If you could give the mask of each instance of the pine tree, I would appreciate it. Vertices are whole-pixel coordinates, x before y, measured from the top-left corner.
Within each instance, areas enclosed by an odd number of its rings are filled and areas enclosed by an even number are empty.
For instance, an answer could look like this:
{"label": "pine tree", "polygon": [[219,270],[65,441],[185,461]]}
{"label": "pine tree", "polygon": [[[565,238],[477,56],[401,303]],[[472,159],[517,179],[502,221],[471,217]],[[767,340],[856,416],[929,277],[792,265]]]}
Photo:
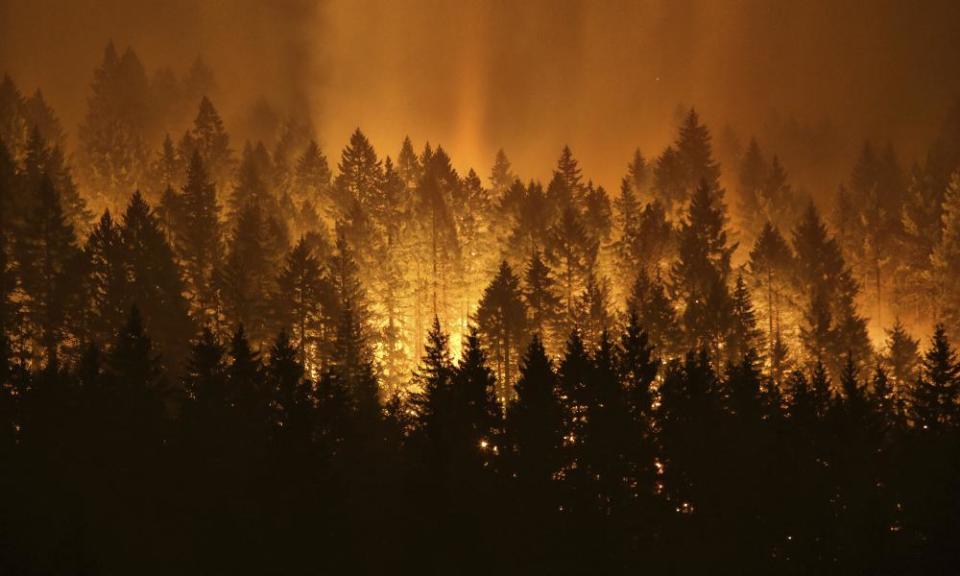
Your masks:
{"label": "pine tree", "polygon": [[412,191],[418,184],[422,176],[423,168],[411,142],[409,137],[405,137],[400,152],[397,157],[397,172],[407,191]]}
{"label": "pine tree", "polygon": [[613,225],[613,219],[610,199],[603,186],[595,188],[588,182],[583,203],[584,203],[583,220],[585,229],[592,243],[599,247],[609,244]]}
{"label": "pine tree", "polygon": [[600,345],[602,336],[612,329],[614,321],[610,313],[610,292],[609,283],[605,277],[598,277],[592,273],[588,276],[585,288],[577,299],[575,313],[575,324],[588,349],[594,349]]}
{"label": "pine tree", "polygon": [[[661,363],[647,333],[643,328],[636,313],[631,313],[620,339],[617,355],[617,363],[621,381],[624,387],[631,420],[631,437],[652,441],[654,406],[654,385]],[[631,460],[638,468],[635,474],[647,481],[652,480],[653,455],[644,452],[650,447],[639,441],[636,446],[637,452]]]}
{"label": "pine tree", "polygon": [[751,139],[739,167],[738,182],[739,201],[737,207],[742,219],[742,229],[749,231],[759,228],[757,220],[764,216],[763,207],[762,189],[767,178],[769,170],[765,159],[755,138]]}
{"label": "pine tree", "polygon": [[149,176],[147,184],[151,191],[151,199],[155,202],[159,202],[164,192],[169,189],[175,190],[180,188],[183,184],[184,168],[183,163],[188,159],[181,159],[177,154],[176,148],[170,136],[166,134],[163,142],[149,170]]}
{"label": "pine tree", "polygon": [[523,302],[528,312],[528,324],[532,333],[539,336],[542,346],[549,351],[554,350],[557,342],[556,331],[560,316],[560,301],[556,294],[556,284],[550,269],[543,260],[539,251],[535,251],[526,269],[522,289]]}
{"label": "pine tree", "polygon": [[347,388],[359,408],[368,409],[377,404],[379,395],[378,385],[375,378],[373,360],[368,341],[370,330],[370,315],[367,305],[366,294],[358,278],[357,264],[342,235],[338,238],[336,250],[328,266],[334,306],[332,317],[335,323],[332,345],[331,368]]}
{"label": "pine tree", "polygon": [[130,310],[128,287],[128,264],[120,226],[114,223],[109,210],[105,210],[99,222],[88,237],[84,249],[88,274],[87,277],[89,300],[86,304],[92,315],[86,331],[88,336],[92,341],[102,343],[109,342],[114,333],[121,328]]}
{"label": "pine tree", "polygon": [[772,353],[776,334],[780,334],[780,321],[783,308],[788,304],[786,300],[790,287],[793,268],[793,255],[790,248],[777,228],[768,222],[764,226],[751,252],[748,267],[750,286],[760,294],[764,303],[762,314],[766,320],[768,353]]}
{"label": "pine tree", "polygon": [[235,221],[242,210],[249,204],[257,204],[266,215],[277,215],[280,211],[281,207],[271,188],[270,175],[272,169],[270,157],[261,144],[254,148],[248,141],[243,150],[241,160],[237,173],[236,184],[230,195],[228,213],[230,220]]}
{"label": "pine tree", "polygon": [[905,417],[910,391],[916,382],[919,375],[919,341],[911,337],[898,318],[892,329],[886,330],[886,351],[882,358],[892,389],[892,399],[898,416]]}
{"label": "pine tree", "polygon": [[586,427],[592,368],[591,358],[578,332],[574,330],[570,334],[557,374],[557,384],[560,402],[564,417],[563,437],[568,467],[577,466],[577,457],[583,450],[580,445],[583,441],[584,431]]}
{"label": "pine tree", "polygon": [[178,371],[187,351],[187,344],[195,330],[188,314],[188,304],[183,296],[184,287],[180,271],[174,259],[173,251],[161,230],[159,219],[138,191],[133,196],[124,214],[120,232],[124,247],[128,281],[127,295],[130,301],[138,307],[156,342],[166,368],[174,372]]}
{"label": "pine tree", "polygon": [[324,278],[320,262],[305,239],[301,238],[295,247],[288,253],[284,266],[279,275],[273,301],[274,317],[278,325],[289,331],[293,338],[288,340],[296,351],[297,359],[302,369],[310,373],[321,374],[324,368],[321,362],[322,358],[318,353],[317,347],[325,339],[324,306],[330,305],[331,289],[328,279]]}
{"label": "pine tree", "polygon": [[312,139],[297,161],[294,176],[294,187],[301,202],[309,201],[321,209],[324,214],[332,214],[333,207],[330,196],[331,172],[326,158],[315,141]]}
{"label": "pine tree", "polygon": [[476,319],[480,334],[484,337],[487,346],[491,348],[496,362],[497,386],[497,395],[500,400],[506,402],[510,398],[513,382],[514,367],[524,346],[524,340],[526,333],[526,311],[518,280],[508,263],[502,261],[496,276],[485,290],[477,310]]}
{"label": "pine tree", "polygon": [[102,63],[95,71],[85,117],[78,132],[84,179],[90,189],[104,195],[104,200],[115,206],[120,205],[129,193],[138,186],[147,165],[146,119],[148,115],[148,81],[142,65],[133,51],[129,48],[119,57],[112,43],[107,45]]}
{"label": "pine tree", "polygon": [[668,146],[657,160],[654,170],[654,197],[665,209],[666,214],[673,220],[678,210],[683,208],[689,194],[685,187],[685,170],[677,150],[672,146]]}
{"label": "pine tree", "polygon": [[217,189],[224,190],[231,179],[234,166],[234,162],[228,136],[224,128],[223,123],[214,106],[207,96],[203,95],[192,127],[181,139],[178,149],[178,154],[181,159],[185,160],[192,157],[195,151],[199,154],[209,177]]}
{"label": "pine tree", "polygon": [[495,377],[487,365],[485,356],[477,331],[472,329],[466,340],[466,345],[461,359],[456,368],[452,384],[452,420],[458,427],[457,434],[460,454],[477,454],[479,462],[490,462],[493,455],[499,452],[502,433],[501,410],[497,398]]}
{"label": "pine tree", "polygon": [[650,167],[639,148],[634,151],[633,157],[628,165],[628,178],[634,192],[642,198],[648,196],[648,183]]}
{"label": "pine tree", "polygon": [[639,324],[646,331],[658,357],[670,357],[679,352],[681,347],[678,337],[678,331],[676,313],[666,291],[665,286],[658,271],[652,279],[642,271],[635,280],[628,299],[626,308],[628,315],[635,315]]}
{"label": "pine tree", "polygon": [[742,272],[738,273],[732,298],[731,330],[727,333],[726,346],[726,354],[729,361],[735,364],[741,362],[748,353],[752,352],[755,357],[759,347],[761,338],[761,333],[757,326],[756,314]]}
{"label": "pine tree", "polygon": [[921,363],[920,377],[913,390],[912,407],[912,419],[918,429],[935,433],[953,429],[958,425],[957,404],[960,394],[960,371],[955,352],[949,342],[943,325],[938,323],[929,348],[925,353]]}
{"label": "pine tree", "polygon": [[265,219],[258,203],[249,203],[239,213],[235,228],[228,243],[227,255],[222,272],[219,277],[226,316],[232,323],[234,331],[242,324],[247,330],[253,342],[260,343],[267,335],[267,297],[273,290],[273,268],[268,254]]}
{"label": "pine tree", "polygon": [[572,206],[568,206],[563,211],[559,219],[549,231],[549,242],[546,252],[547,259],[557,275],[560,296],[564,314],[565,327],[569,328],[573,324],[576,307],[576,299],[585,287],[588,274],[595,264],[598,246],[590,241],[578,212]]}
{"label": "pine tree", "polygon": [[226,350],[209,327],[204,327],[202,334],[191,344],[191,351],[181,379],[181,385],[187,396],[188,401],[185,407],[187,420],[195,419],[197,424],[204,423],[213,426],[222,420],[224,413],[231,406],[230,389],[227,380]]}
{"label": "pine tree", "polygon": [[201,324],[219,325],[219,295],[215,281],[215,271],[222,268],[223,249],[219,211],[214,184],[210,181],[199,152],[195,151],[188,166],[186,183],[177,199],[178,208],[174,213],[176,246],[179,259],[183,264],[185,279],[191,298],[191,308],[194,318]]}
{"label": "pine tree", "polygon": [[939,241],[935,246],[930,257],[937,290],[941,318],[945,324],[953,330],[960,328],[960,292],[954,267],[960,255],[960,170],[953,176],[945,192],[942,205]]}
{"label": "pine tree", "polygon": [[31,128],[24,112],[25,102],[22,94],[11,77],[6,72],[0,85],[0,142],[3,142],[9,154],[14,158],[19,159],[22,155]]}
{"label": "pine tree", "polygon": [[793,239],[797,280],[798,306],[803,317],[800,331],[808,360],[813,361],[831,362],[830,370],[834,375],[840,372],[839,360],[851,353],[860,366],[869,359],[871,352],[864,319],[856,312],[855,299],[860,290],[845,262],[835,239],[829,236],[816,208],[811,203],[795,229]]}
{"label": "pine tree", "polygon": [[518,480],[532,497],[542,498],[545,490],[549,488],[553,474],[561,466],[560,453],[562,445],[562,411],[558,401],[556,375],[540,339],[534,334],[521,363],[520,376],[515,386],[515,400],[508,405],[506,424],[507,437],[510,445],[512,467],[516,472]]}
{"label": "pine tree", "polygon": [[495,198],[501,198],[517,179],[516,175],[512,172],[512,166],[503,149],[502,148],[497,151],[490,177],[491,190]]}
{"label": "pine tree", "polygon": [[586,190],[582,180],[582,175],[578,161],[574,158],[571,150],[568,146],[564,146],[555,171],[562,181],[572,200],[578,205],[583,200]]}
{"label": "pine tree", "polygon": [[[60,198],[60,202],[65,219],[77,232],[85,232],[90,223],[92,216],[87,207],[85,199],[81,196],[74,182],[70,168],[59,146],[50,147],[39,129],[33,128],[27,142],[21,174],[27,189],[37,187],[43,177],[48,177]],[[20,212],[21,216],[31,209],[31,201],[36,199],[28,197],[21,198],[19,204],[14,198],[14,212]]]}
{"label": "pine tree", "polygon": [[36,197],[36,207],[26,214],[22,230],[18,231],[14,247],[19,274],[20,286],[24,294],[23,306],[26,324],[37,355],[42,351],[49,367],[57,365],[59,349],[67,343],[67,322],[70,316],[71,293],[75,295],[72,277],[80,253],[76,245],[73,228],[66,222],[61,208],[59,195],[48,177],[42,176],[37,189],[31,191]]}
{"label": "pine tree", "polygon": [[728,245],[726,227],[726,210],[722,200],[722,191],[710,188],[706,181],[702,181],[691,200],[687,216],[679,229],[678,258],[671,272],[673,293],[680,303],[682,322],[688,348],[695,349],[707,346],[718,360],[719,345],[730,326],[730,298],[726,288],[731,269],[730,259],[737,245]]}
{"label": "pine tree", "polygon": [[374,202],[383,179],[382,165],[369,141],[358,128],[351,136],[348,146],[344,148],[338,167],[338,174],[334,182],[334,203],[340,216],[346,215],[354,202],[358,202],[362,205],[367,206]]}
{"label": "pine tree", "polygon": [[454,370],[453,361],[450,354],[447,335],[443,333],[438,318],[434,317],[432,326],[428,334],[428,338],[420,364],[414,375],[414,383],[420,390],[414,393],[411,400],[416,412],[417,427],[429,442],[435,445],[441,445],[451,424],[448,420]]}
{"label": "pine tree", "polygon": [[711,190],[719,190],[719,184],[720,168],[713,158],[710,133],[706,126],[700,123],[700,119],[695,110],[691,109],[680,129],[675,145],[677,151],[678,159],[683,171],[683,183],[688,195],[692,195],[698,186],[704,181]]}
{"label": "pine tree", "polygon": [[160,391],[162,372],[158,357],[153,350],[151,339],[146,333],[146,328],[138,308],[135,304],[130,310],[124,325],[117,331],[115,340],[107,358],[107,367],[110,374],[118,380],[118,385],[137,394],[154,394]]}

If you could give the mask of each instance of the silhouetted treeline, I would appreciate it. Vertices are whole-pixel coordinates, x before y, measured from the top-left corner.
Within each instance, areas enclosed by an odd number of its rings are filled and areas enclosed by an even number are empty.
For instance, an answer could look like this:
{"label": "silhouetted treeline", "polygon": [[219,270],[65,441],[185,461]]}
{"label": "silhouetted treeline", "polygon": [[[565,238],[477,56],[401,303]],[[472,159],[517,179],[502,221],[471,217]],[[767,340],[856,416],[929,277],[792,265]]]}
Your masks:
{"label": "silhouetted treeline", "polygon": [[[288,119],[273,146],[247,142],[238,159],[219,114],[203,92],[211,72],[197,64],[186,89],[163,94],[130,49],[119,57],[111,45],[95,75],[76,154],[65,154],[63,129],[39,92],[25,99],[8,76],[0,86],[0,423],[0,568],[11,573],[544,572],[935,573],[956,562],[960,504],[960,368],[946,335],[960,333],[960,107],[907,178],[891,148],[866,146],[828,219],[805,194],[791,187],[783,164],[751,142],[726,177],[714,157],[710,132],[693,109],[685,116],[675,142],[649,163],[638,150],[615,198],[585,177],[570,148],[564,147],[549,183],[521,182],[501,150],[486,185],[474,171],[460,176],[443,148],[404,142],[396,159],[382,158],[358,129],[332,169],[305,119]],[[187,94],[199,99],[198,114],[179,139],[160,135]],[[875,349],[864,309],[887,335],[883,349]],[[938,325],[925,351],[909,330]],[[732,227],[724,185],[734,188],[736,223]]]}
{"label": "silhouetted treeline", "polygon": [[634,315],[621,334],[602,333],[597,347],[588,347],[575,331],[555,364],[537,337],[523,353],[513,399],[503,407],[495,397],[496,380],[476,333],[469,336],[460,360],[453,360],[446,336],[435,322],[415,378],[421,392],[380,402],[369,364],[331,366],[316,380],[307,379],[291,340],[282,332],[262,354],[252,349],[242,329],[224,343],[207,330],[191,344],[186,368],[176,382],[163,368],[136,307],[108,347],[89,346],[75,366],[29,370],[8,360],[3,364],[0,565],[9,574],[126,573],[668,573],[941,573],[958,562],[956,540],[960,533],[960,367],[945,334],[939,329],[922,359],[918,380],[901,404],[884,368],[862,375],[848,358],[837,383],[820,364],[810,373],[796,370],[777,382],[763,376],[754,351],[715,372],[706,348],[662,364]]}

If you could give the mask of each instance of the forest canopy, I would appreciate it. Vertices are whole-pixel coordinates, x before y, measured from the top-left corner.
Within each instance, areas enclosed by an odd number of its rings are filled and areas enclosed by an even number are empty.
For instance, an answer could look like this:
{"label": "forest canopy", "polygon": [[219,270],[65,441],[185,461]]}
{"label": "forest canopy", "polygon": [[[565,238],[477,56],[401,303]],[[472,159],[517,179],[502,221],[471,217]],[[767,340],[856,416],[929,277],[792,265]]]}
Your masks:
{"label": "forest canopy", "polygon": [[41,90],[25,93],[10,74],[0,82],[0,470],[0,571],[13,573],[410,572],[622,573],[639,571],[775,573],[930,573],[957,564],[960,490],[960,369],[953,343],[960,333],[960,99],[920,156],[901,156],[895,142],[865,142],[834,188],[812,192],[792,183],[791,168],[774,146],[757,137],[732,146],[693,108],[684,108],[669,145],[623,157],[622,179],[611,189],[597,183],[576,156],[576,142],[559,146],[546,180],[520,174],[503,148],[486,165],[460,172],[442,144],[405,139],[378,151],[360,126],[339,150],[322,147],[309,114],[273,118],[261,107],[265,138],[240,140],[228,131],[214,96],[215,71],[199,58],[182,74],[148,70],[134,49],[109,44],[94,71],[74,143]]}

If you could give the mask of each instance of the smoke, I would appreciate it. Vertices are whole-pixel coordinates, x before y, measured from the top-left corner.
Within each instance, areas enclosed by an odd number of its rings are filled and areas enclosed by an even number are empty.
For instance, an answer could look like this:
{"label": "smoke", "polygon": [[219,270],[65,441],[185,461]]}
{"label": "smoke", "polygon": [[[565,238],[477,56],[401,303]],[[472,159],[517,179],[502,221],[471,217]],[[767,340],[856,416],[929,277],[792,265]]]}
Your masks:
{"label": "smoke", "polygon": [[159,3],[112,0],[1,0],[0,5],[0,69],[9,71],[26,92],[41,86],[71,132],[82,117],[87,86],[107,40],[134,47],[149,69],[167,65],[183,72],[199,53],[214,68],[219,88],[214,100],[230,126],[239,126],[255,100],[262,97],[283,114],[310,114],[328,154],[335,157],[353,129],[361,126],[382,154],[396,154],[403,136],[447,147],[460,170],[473,166],[485,176],[497,148],[504,147],[521,176],[547,178],[562,145],[570,144],[587,174],[608,187],[615,186],[636,146],[651,158],[673,138],[678,106],[695,106],[712,129],[723,159],[732,158],[735,144],[756,136],[765,150],[780,153],[795,179],[820,195],[832,190],[864,140],[895,143],[904,162],[919,156],[960,89],[960,4],[949,0],[909,3],[896,0],[799,2],[675,0],[585,2],[580,0],[463,0],[457,1],[309,0],[167,0]]}

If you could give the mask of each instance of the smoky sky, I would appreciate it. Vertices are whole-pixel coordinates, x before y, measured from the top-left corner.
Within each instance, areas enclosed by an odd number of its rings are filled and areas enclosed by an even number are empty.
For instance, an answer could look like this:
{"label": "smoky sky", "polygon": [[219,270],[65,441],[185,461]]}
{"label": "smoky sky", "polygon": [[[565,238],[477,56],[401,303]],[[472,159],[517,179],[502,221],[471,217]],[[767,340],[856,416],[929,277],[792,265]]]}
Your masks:
{"label": "smoky sky", "polygon": [[[214,101],[238,139],[242,138],[242,119],[260,97],[284,114],[309,115],[327,152],[335,158],[355,127],[365,130],[380,153],[395,155],[404,136],[448,148],[459,170],[474,166],[485,176],[497,148],[504,147],[521,177],[547,178],[563,144],[570,144],[587,174],[608,187],[615,187],[635,147],[654,157],[674,136],[679,110],[696,106],[721,146],[755,137],[772,152],[779,152],[797,177],[843,163],[864,141],[893,142],[905,164],[920,155],[960,91],[960,3],[952,1],[889,1],[654,0],[645,2],[557,0],[403,0],[273,0],[0,0],[0,69],[10,73],[25,93],[41,87],[71,134],[82,118],[92,71],[110,39],[121,49],[133,46],[149,71],[165,65],[182,74],[199,54],[214,69],[217,85]],[[801,155],[791,140],[813,134],[830,143],[831,158]]]}

